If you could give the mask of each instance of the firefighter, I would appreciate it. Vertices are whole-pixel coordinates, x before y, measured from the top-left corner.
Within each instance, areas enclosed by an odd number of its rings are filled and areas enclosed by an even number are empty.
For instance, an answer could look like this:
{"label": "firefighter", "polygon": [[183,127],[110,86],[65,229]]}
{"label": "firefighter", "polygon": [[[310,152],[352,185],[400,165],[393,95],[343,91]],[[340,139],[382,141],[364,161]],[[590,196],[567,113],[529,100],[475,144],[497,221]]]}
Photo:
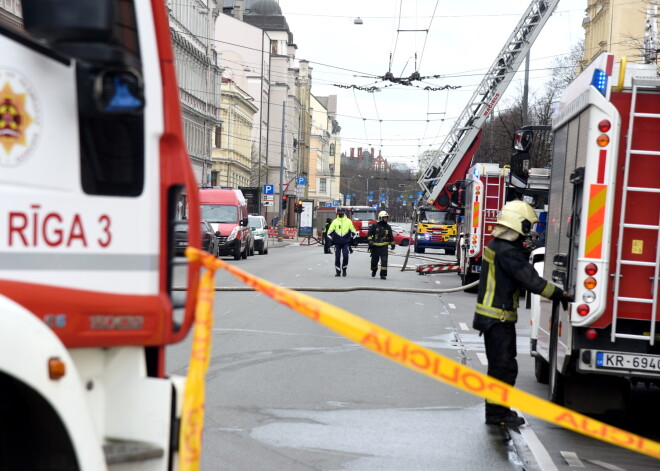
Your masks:
{"label": "firefighter", "polygon": [[371,254],[371,271],[372,277],[376,276],[379,260],[381,268],[380,273],[380,278],[385,280],[387,276],[387,271],[388,255],[387,246],[390,245],[393,251],[395,247],[392,229],[388,222],[389,216],[386,211],[381,211],[378,216],[378,222],[370,227],[368,233],[369,250]]}
{"label": "firefighter", "polygon": [[[345,216],[345,211],[342,207],[337,210],[337,216],[332,222],[328,228],[328,235],[332,238],[332,242],[335,247],[335,276],[338,277],[342,275],[347,277],[347,269],[349,258],[349,250],[352,250],[351,245],[352,239],[357,232],[351,220]],[[342,253],[343,255],[343,264],[342,261]]]}
{"label": "firefighter", "polygon": [[329,227],[332,222],[332,218],[327,218],[326,221],[323,232],[322,233],[322,240],[325,254],[330,254],[331,252],[330,248],[331,244],[331,239],[329,238],[328,231]]}
{"label": "firefighter", "polygon": [[[518,200],[507,203],[503,208],[492,233],[493,239],[484,250],[473,327],[483,334],[488,365],[487,374],[508,384],[514,385],[518,373],[515,324],[517,320],[517,309],[520,289],[525,289],[549,299],[559,301],[565,310],[572,298],[570,294],[539,276],[523,255],[523,242],[538,219],[534,210],[530,205]],[[486,424],[523,425],[525,420],[507,407],[486,401]]]}

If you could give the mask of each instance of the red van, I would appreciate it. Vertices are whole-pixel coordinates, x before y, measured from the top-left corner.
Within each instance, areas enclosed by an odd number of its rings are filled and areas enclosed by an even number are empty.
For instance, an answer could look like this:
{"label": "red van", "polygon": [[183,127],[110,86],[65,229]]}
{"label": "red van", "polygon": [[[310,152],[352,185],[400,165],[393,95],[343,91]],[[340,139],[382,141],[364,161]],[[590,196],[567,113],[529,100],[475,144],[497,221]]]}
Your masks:
{"label": "red van", "polygon": [[240,190],[230,189],[200,189],[199,194],[201,209],[201,218],[208,221],[216,232],[219,243],[219,256],[233,255],[235,261],[241,258],[246,259],[248,255],[254,255],[254,240],[248,225],[248,215],[247,204],[243,194]]}

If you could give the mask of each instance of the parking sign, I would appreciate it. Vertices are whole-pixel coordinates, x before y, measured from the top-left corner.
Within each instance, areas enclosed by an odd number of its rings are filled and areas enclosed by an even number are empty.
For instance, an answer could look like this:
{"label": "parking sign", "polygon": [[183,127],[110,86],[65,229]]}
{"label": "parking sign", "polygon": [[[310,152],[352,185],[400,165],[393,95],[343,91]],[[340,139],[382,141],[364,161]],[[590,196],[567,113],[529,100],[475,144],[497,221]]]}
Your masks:
{"label": "parking sign", "polygon": [[274,185],[270,184],[265,184],[263,187],[263,192],[265,195],[269,195],[274,194]]}

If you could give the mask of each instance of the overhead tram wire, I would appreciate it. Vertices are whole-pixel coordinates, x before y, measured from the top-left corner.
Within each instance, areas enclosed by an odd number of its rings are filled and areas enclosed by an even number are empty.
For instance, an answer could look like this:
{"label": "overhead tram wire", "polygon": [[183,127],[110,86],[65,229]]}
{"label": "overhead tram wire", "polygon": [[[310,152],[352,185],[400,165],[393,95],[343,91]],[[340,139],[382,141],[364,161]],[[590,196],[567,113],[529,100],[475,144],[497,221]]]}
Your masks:
{"label": "overhead tram wire", "polygon": [[436,0],[436,4],[428,26],[423,45],[421,54],[420,55],[418,69],[416,69],[420,71],[423,58],[428,37],[428,32],[430,31],[437,8],[440,0]]}

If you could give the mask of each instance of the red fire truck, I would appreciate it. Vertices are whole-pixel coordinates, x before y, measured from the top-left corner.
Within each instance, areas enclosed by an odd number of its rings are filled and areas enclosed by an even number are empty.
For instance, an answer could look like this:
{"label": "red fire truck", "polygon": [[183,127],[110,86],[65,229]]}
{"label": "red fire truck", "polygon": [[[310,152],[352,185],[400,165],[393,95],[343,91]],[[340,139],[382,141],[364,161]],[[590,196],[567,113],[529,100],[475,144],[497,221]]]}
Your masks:
{"label": "red fire truck", "polygon": [[357,237],[355,238],[354,243],[356,245],[361,242],[366,244],[367,240],[369,227],[378,221],[376,210],[371,206],[341,206],[336,209],[341,208],[345,210],[347,217],[349,217],[353,223],[358,233]]}
{"label": "red fire truck", "polygon": [[0,241],[0,401],[3,407],[0,423],[0,469],[78,469],[166,470],[175,468],[179,442],[177,433],[185,379],[165,377],[165,346],[183,340],[192,325],[199,266],[191,264],[187,272],[188,298],[178,300],[173,294],[173,222],[189,209],[189,245],[200,247],[198,192],[186,153],[166,7],[162,0],[70,0],[64,9],[59,1],[21,0],[26,33],[0,25],[0,195]]}
{"label": "red fire truck", "polygon": [[660,123],[660,82],[654,65],[616,65],[612,54],[603,53],[564,91],[553,122],[554,145],[545,254],[544,276],[576,295],[567,312],[556,305],[541,298],[537,312],[533,312],[534,332],[530,353],[535,357],[537,380],[549,383],[550,399],[576,409],[594,413],[624,408],[631,383],[660,384],[659,288],[660,272],[660,181],[658,177],[660,148],[657,130]]}
{"label": "red fire truck", "polygon": [[458,229],[459,235],[457,243],[457,256],[460,268],[459,275],[464,286],[478,279],[481,266],[482,251],[492,238],[491,233],[497,220],[498,214],[505,202],[506,192],[506,177],[508,173],[508,168],[500,168],[498,164],[486,163],[488,164],[477,164],[470,168],[464,180],[460,182],[463,192],[463,217]]}

